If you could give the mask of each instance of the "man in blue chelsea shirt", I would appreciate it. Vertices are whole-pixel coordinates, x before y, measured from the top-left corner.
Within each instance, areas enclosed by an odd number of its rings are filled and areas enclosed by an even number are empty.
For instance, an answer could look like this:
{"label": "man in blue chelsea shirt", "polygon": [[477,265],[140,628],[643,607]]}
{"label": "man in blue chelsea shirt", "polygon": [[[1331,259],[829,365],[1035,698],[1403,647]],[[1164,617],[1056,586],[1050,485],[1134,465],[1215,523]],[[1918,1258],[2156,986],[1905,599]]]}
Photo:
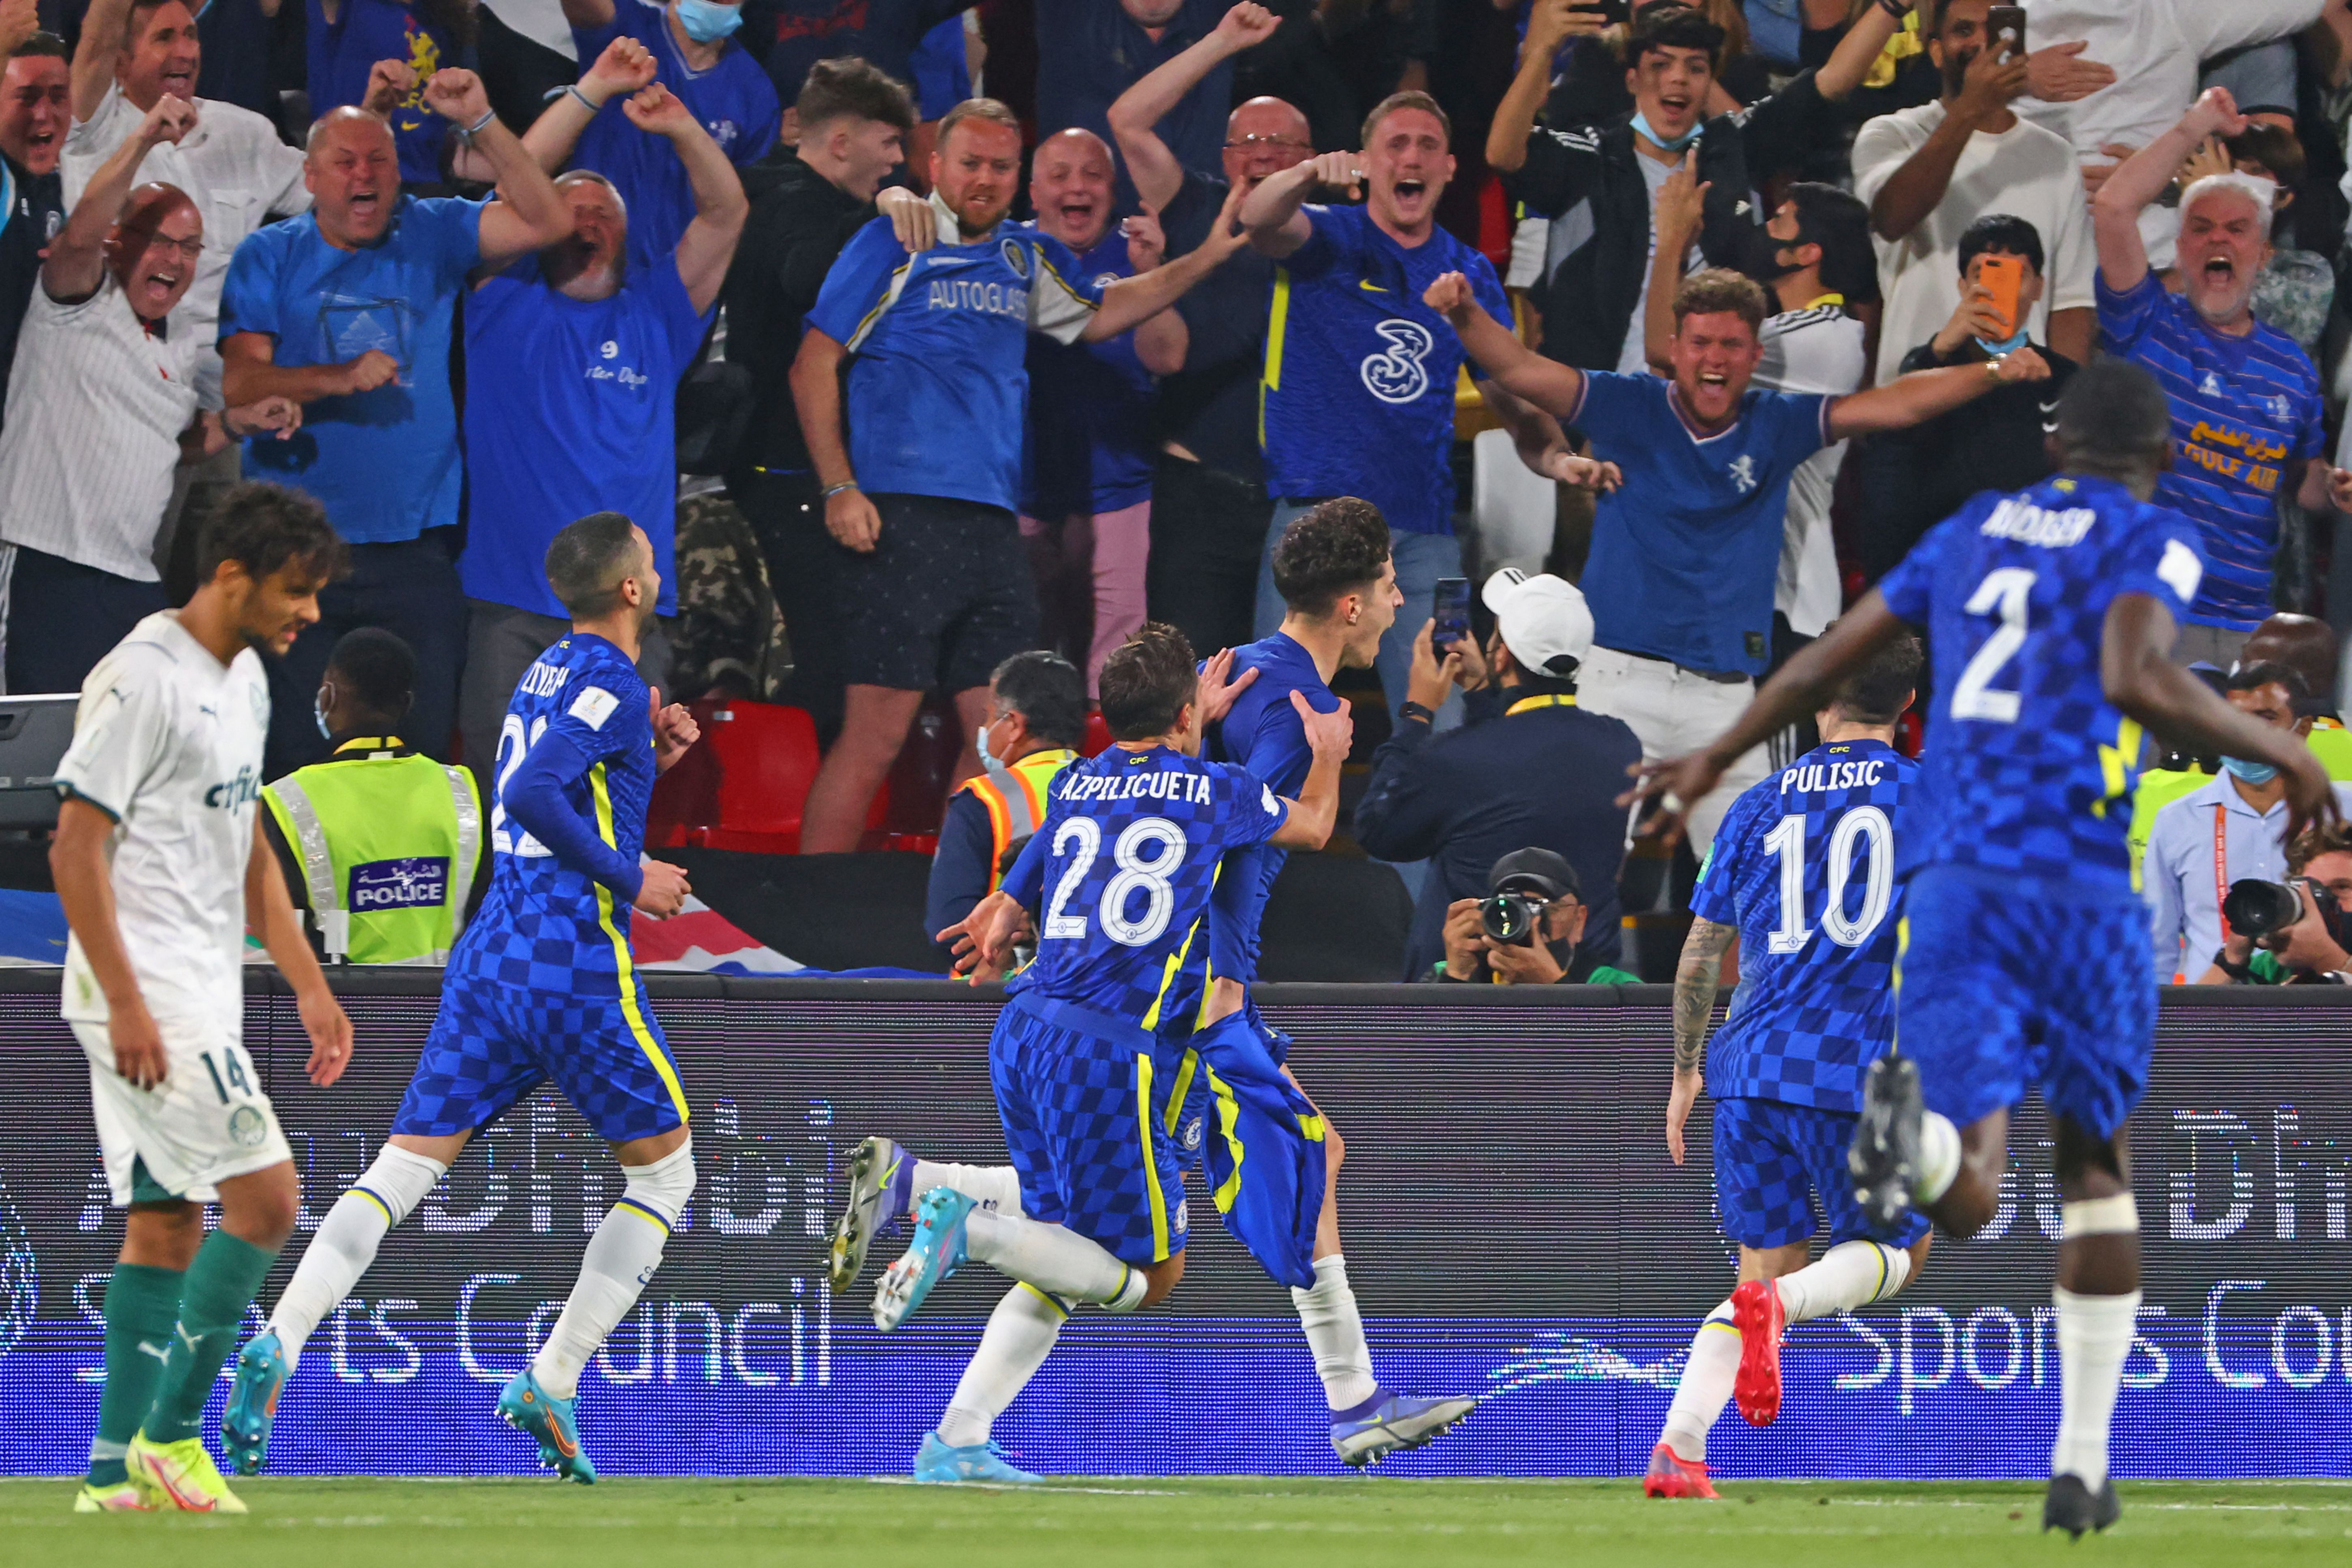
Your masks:
{"label": "man in blue chelsea shirt", "polygon": [[1023,361],[1032,331],[1066,342],[1108,341],[1164,309],[1242,243],[1225,232],[1188,256],[1141,276],[1103,281],[1083,271],[1066,245],[1038,228],[1002,228],[1020,180],[1021,125],[1011,109],[977,98],[944,116],[930,165],[938,245],[909,258],[887,217],[866,226],[841,252],[812,311],[791,376],[793,398],[824,498],[826,528],[843,547],[845,722],[806,801],[803,852],[854,850],[872,796],[893,763],[925,691],[942,686],[954,694],[967,739],[955,778],[980,771],[968,738],[987,720],[987,680],[997,663],[1035,643],[1037,601],[1015,525],[1028,384]]}

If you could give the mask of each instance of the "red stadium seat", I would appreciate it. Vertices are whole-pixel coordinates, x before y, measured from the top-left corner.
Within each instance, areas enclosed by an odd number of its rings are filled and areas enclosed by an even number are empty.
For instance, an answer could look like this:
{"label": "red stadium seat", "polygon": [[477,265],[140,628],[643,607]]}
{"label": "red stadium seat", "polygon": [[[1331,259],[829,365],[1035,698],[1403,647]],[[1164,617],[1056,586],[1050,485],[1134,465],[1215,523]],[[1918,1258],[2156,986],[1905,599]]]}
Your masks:
{"label": "red stadium seat", "polygon": [[[797,854],[805,800],[822,761],[813,719],[801,709],[744,700],[694,704],[703,738],[656,785],[648,824],[648,844],[656,847],[689,846],[772,854]],[[868,828],[879,828],[889,808],[887,788],[878,793],[868,816]]]}
{"label": "red stadium seat", "polygon": [[1086,736],[1081,753],[1087,757],[1095,756],[1110,747],[1112,741],[1108,727],[1098,711],[1089,710],[1087,721]]}

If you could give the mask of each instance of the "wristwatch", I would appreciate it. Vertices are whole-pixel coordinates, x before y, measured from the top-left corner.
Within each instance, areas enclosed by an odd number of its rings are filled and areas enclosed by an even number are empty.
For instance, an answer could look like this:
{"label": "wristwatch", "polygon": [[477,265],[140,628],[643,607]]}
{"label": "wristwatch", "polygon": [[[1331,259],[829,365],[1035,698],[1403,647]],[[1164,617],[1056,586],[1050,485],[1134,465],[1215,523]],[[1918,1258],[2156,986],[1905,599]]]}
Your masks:
{"label": "wristwatch", "polygon": [[1433,724],[1435,715],[1432,710],[1415,701],[1409,700],[1400,705],[1399,711],[1400,717],[1407,721],[1415,720]]}
{"label": "wristwatch", "polygon": [[2242,963],[2230,961],[2225,949],[2217,951],[2212,959],[2213,964],[2230,977],[2233,984],[2248,984],[2252,982],[2253,976],[2250,963]]}

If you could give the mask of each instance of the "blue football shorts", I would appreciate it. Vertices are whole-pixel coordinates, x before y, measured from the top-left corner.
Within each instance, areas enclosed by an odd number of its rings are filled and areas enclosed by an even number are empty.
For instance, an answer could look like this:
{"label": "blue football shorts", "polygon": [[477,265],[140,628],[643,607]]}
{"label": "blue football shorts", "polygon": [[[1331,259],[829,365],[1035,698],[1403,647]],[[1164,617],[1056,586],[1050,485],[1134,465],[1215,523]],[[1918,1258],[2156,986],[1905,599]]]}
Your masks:
{"label": "blue football shorts", "polygon": [[2147,956],[2147,915],[2145,902],[2127,890],[2053,889],[1969,867],[1935,866],[1919,870],[1908,882],[1895,971],[1897,1049],[1918,1066],[1926,1105],[1964,1127],[2038,1090],[2050,1110],[2099,1139],[2112,1137],[2141,1099],[2147,1080],[2157,1015],[2157,992]]}
{"label": "blue football shorts", "polygon": [[1139,1028],[1076,1006],[1020,994],[1007,1001],[989,1043],[991,1077],[1012,1163],[1019,1178],[1024,1216],[1066,1227],[1095,1241],[1128,1265],[1143,1266],[1161,1261],[1185,1248],[1189,1215],[1175,1142],[1167,1131],[1168,1089],[1160,1084],[1153,1037]]}
{"label": "blue football shorts", "polygon": [[479,1130],[543,1081],[552,1081],[598,1136],[623,1142],[674,1130],[687,1122],[686,1100],[664,1037],[634,975],[621,996],[601,997],[540,992],[453,974],[446,982],[438,1012],[392,1129],[397,1134],[437,1137]]}
{"label": "blue football shorts", "polygon": [[1907,1247],[1927,1232],[1926,1216],[1907,1210],[1892,1233],[1874,1234],[1856,1204],[1846,1162],[1858,1118],[1846,1112],[1758,1099],[1727,1098],[1715,1100],[1713,1110],[1713,1158],[1719,1218],[1726,1237],[1751,1248],[1769,1249],[1806,1240],[1826,1226],[1829,1245],[1865,1238]]}

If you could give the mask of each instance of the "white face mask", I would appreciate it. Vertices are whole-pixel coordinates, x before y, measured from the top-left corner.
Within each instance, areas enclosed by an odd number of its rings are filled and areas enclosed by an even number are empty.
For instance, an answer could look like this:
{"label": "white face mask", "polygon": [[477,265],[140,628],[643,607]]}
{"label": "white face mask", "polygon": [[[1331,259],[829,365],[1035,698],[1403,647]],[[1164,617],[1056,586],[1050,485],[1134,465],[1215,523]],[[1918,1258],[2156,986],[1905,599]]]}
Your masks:
{"label": "white face mask", "polygon": [[331,740],[331,734],[327,717],[329,703],[328,692],[331,689],[331,684],[323,683],[314,699],[314,715],[319,731],[323,738]]}

